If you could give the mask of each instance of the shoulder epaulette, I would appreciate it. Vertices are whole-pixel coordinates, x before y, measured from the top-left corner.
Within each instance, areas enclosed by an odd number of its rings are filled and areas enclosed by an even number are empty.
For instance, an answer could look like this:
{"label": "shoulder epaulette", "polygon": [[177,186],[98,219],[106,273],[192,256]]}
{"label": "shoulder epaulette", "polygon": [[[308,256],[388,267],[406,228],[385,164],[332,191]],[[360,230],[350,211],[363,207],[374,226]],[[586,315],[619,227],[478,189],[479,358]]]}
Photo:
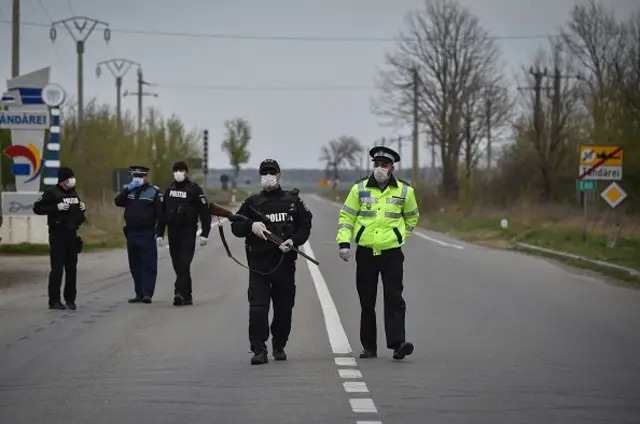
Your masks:
{"label": "shoulder epaulette", "polygon": [[395,179],[398,181],[399,181],[408,186],[411,187],[411,184],[408,182],[402,179],[398,178]]}

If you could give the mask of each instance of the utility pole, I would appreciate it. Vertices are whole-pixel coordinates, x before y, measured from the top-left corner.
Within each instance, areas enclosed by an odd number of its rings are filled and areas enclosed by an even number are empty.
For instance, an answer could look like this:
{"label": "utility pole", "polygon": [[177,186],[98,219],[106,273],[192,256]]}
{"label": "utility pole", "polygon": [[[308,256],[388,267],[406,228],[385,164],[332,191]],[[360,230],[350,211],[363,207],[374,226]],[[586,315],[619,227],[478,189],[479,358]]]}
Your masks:
{"label": "utility pole", "polygon": [[[111,38],[111,33],[108,23],[90,18],[78,16],[75,16],[58,21],[52,22],[50,30],[50,38],[52,42],[56,42],[57,34],[56,26],[60,25],[64,26],[68,33],[74,40],[76,44],[77,60],[77,85],[78,111],[77,122],[79,134],[83,134],[84,114],[83,89],[83,58],[85,50],[85,44],[89,37],[98,26],[104,26],[103,38],[107,44]],[[79,135],[78,155],[81,155],[84,142],[83,137]]]}
{"label": "utility pole", "polygon": [[140,66],[137,70],[137,78],[138,92],[130,92],[126,90],[123,96],[125,97],[133,95],[138,96],[138,127],[139,137],[142,133],[143,123],[143,102],[142,100],[143,96],[152,96],[157,98],[158,94],[150,92],[143,92],[143,85],[152,85],[143,79],[143,72]]}
{"label": "utility pole", "polygon": [[487,137],[487,177],[489,177],[491,171],[492,165],[492,112],[493,114],[492,105],[492,100],[490,94],[486,101],[486,115]]}
{"label": "utility pole", "polygon": [[203,132],[203,162],[202,166],[204,175],[203,183],[203,187],[206,191],[207,186],[207,182],[209,170],[208,165],[208,153],[209,133],[206,128]]}
{"label": "utility pole", "polygon": [[12,27],[12,78],[19,76],[20,72],[20,0],[13,0]]}
{"label": "utility pole", "polygon": [[412,68],[413,79],[412,83],[413,87],[413,138],[412,185],[417,188],[419,181],[419,160],[418,156],[419,152],[418,137],[418,111],[419,105],[418,101],[419,89],[418,91],[419,77],[418,71],[416,67]]}
{"label": "utility pole", "polygon": [[102,70],[102,66],[107,67],[114,77],[116,81],[116,87],[117,103],[116,110],[118,125],[121,126],[121,109],[122,87],[122,81],[132,66],[141,67],[140,63],[126,59],[110,59],[97,63],[95,76],[100,77]]}

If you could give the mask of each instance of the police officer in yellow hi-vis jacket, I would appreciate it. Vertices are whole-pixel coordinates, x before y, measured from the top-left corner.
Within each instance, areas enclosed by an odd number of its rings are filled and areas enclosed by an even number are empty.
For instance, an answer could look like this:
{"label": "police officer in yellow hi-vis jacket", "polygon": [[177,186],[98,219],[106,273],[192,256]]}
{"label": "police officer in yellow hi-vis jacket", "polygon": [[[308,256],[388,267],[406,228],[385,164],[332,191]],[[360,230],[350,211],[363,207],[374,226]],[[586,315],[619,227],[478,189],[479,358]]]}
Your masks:
{"label": "police officer in yellow hi-vis jacket", "polygon": [[384,318],[387,347],[393,350],[393,358],[399,360],[414,352],[413,344],[405,340],[405,318],[406,304],[403,298],[403,271],[404,255],[401,249],[417,224],[419,213],[414,190],[408,183],[393,176],[394,163],[400,161],[400,156],[394,151],[386,147],[375,147],[369,151],[375,165],[373,174],[356,182],[350,191],[340,211],[338,229],[336,240],[339,246],[339,255],[344,261],[348,261],[350,254],[350,242],[354,239],[357,246],[356,253],[356,282],[361,308],[360,339],[364,349],[359,358],[371,358],[377,356],[377,334],[375,310],[379,273],[382,277],[384,300]]}

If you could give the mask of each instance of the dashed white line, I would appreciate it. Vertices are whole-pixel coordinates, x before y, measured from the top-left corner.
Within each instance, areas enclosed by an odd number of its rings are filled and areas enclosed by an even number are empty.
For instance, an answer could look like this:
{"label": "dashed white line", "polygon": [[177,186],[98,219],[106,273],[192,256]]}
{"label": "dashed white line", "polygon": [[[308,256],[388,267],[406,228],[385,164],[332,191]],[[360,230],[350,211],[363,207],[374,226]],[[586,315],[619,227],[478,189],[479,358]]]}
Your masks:
{"label": "dashed white line", "polygon": [[372,399],[366,398],[357,398],[355,399],[350,399],[350,403],[353,411],[361,413],[377,413],[377,409]]}
{"label": "dashed white line", "polygon": [[[318,266],[306,260],[321,305],[330,344],[335,355],[348,354],[352,352],[346,333],[342,324],[335,304]],[[347,380],[362,380],[363,376],[357,366],[356,358],[349,356],[337,356],[333,358],[338,367],[338,373],[341,378]],[[352,398],[349,401],[352,411],[359,414],[374,414],[378,412],[373,400],[369,398]],[[364,381],[343,381],[343,389],[351,396],[355,396],[359,393],[368,393],[369,389]],[[309,241],[302,246],[302,250],[310,256],[315,257]],[[382,424],[382,421],[357,421],[356,424]]]}
{"label": "dashed white line", "polygon": [[347,381],[343,383],[344,390],[348,393],[368,393],[369,391],[365,382],[359,382]]}
{"label": "dashed white line", "polygon": [[354,357],[337,357],[334,360],[337,366],[357,366],[357,363]]}
{"label": "dashed white line", "polygon": [[339,369],[338,371],[341,378],[349,379],[362,378],[362,376],[361,372],[357,369]]}

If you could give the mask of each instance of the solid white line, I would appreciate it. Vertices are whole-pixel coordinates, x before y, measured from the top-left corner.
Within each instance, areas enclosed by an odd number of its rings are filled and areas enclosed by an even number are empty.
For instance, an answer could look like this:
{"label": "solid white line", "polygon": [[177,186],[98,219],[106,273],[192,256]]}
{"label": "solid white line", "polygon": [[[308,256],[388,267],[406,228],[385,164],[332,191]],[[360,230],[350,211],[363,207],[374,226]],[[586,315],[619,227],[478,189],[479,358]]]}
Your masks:
{"label": "solid white line", "polygon": [[464,247],[459,245],[449,243],[433,238],[422,233],[418,231],[414,231],[414,234],[420,237],[437,244],[447,247],[452,247],[463,251]]}
{"label": "solid white line", "polygon": [[346,378],[344,379],[353,378],[361,378],[363,377],[360,371],[356,369],[339,369],[339,374],[341,378]]}
{"label": "solid white line", "polygon": [[343,386],[346,392],[353,393],[365,393],[369,392],[365,382],[357,382],[345,381],[347,382],[343,382]]}
{"label": "solid white line", "polygon": [[335,364],[339,366],[357,366],[356,359],[353,357],[336,357],[335,359],[334,357]]}
{"label": "solid white line", "polygon": [[[325,280],[322,275],[318,266],[308,261],[304,261],[307,263],[323,312],[327,333],[333,353],[338,354],[346,354],[352,352],[346,333],[342,324],[335,304],[332,298]],[[308,240],[302,247],[304,252],[312,257],[316,257]]]}
{"label": "solid white line", "polygon": [[366,398],[359,398],[355,399],[350,399],[351,409],[352,407],[353,412],[364,413],[377,413],[377,409],[372,399]]}
{"label": "solid white line", "polygon": [[382,424],[382,421],[357,421],[356,424]]}

